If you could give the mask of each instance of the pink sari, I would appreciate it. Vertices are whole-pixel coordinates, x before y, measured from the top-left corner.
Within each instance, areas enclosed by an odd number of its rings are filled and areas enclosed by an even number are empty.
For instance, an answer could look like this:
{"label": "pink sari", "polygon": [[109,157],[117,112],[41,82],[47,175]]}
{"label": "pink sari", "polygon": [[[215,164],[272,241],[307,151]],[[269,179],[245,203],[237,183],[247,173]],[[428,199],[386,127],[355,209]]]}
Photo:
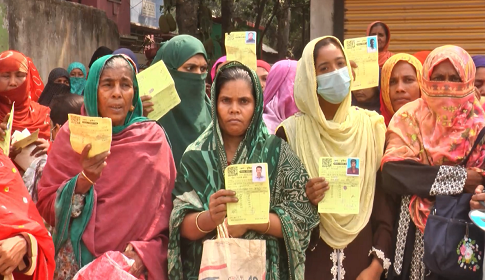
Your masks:
{"label": "pink sari", "polygon": [[[107,160],[107,164],[100,178],[94,186],[94,200],[91,216],[82,235],[82,242],[95,258],[108,251],[124,251],[128,244],[132,244],[148,271],[149,279],[167,279],[168,226],[172,207],[171,193],[174,186],[176,171],[170,147],[161,128],[154,122],[140,122],[129,126],[121,132],[113,135],[110,155]],[[59,132],[54,143],[38,187],[39,200],[37,206],[41,214],[48,223],[54,226],[56,222],[57,201],[66,183],[81,172],[80,155],[71,148],[69,128],[67,122]],[[86,206],[83,211],[88,211]]]}

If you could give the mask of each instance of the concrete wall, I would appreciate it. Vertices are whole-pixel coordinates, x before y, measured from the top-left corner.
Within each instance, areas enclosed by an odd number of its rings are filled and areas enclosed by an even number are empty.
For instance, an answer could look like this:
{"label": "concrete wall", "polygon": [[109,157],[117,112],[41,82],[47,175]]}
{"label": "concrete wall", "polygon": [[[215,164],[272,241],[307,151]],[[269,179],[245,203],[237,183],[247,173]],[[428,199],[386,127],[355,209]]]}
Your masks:
{"label": "concrete wall", "polygon": [[[333,35],[334,31],[333,23],[334,7],[334,0],[311,0],[310,7],[310,40],[317,38],[322,36]],[[337,1],[343,1],[339,0]]]}
{"label": "concrete wall", "polygon": [[0,0],[0,14],[3,24],[0,28],[0,47],[4,46],[2,32],[2,28],[8,28],[8,48],[20,51],[31,58],[41,74],[42,79],[46,82],[49,72],[56,67],[66,67],[72,62],[77,61],[81,62],[87,66],[95,50],[100,46],[106,46],[112,49],[119,48],[119,36],[116,23],[108,19],[105,12],[94,8],[70,2],[55,0]]}

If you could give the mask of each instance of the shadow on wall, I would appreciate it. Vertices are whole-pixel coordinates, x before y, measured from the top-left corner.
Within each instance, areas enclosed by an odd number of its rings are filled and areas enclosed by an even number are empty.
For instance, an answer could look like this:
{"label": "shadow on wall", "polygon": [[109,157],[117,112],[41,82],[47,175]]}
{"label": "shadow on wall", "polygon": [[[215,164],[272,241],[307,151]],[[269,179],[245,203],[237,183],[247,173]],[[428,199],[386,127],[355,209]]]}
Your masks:
{"label": "shadow on wall", "polygon": [[117,49],[119,45],[119,35],[116,23],[108,19],[104,11],[75,3],[56,0],[33,1],[29,0],[0,0],[0,7],[7,7],[7,13],[0,13],[0,16],[6,16],[8,20],[8,34],[9,48],[19,51],[32,58],[43,80],[47,81],[48,74],[53,68],[60,67],[66,68],[71,62],[78,61],[83,63],[87,67],[93,53],[100,46],[106,46],[112,49]]}

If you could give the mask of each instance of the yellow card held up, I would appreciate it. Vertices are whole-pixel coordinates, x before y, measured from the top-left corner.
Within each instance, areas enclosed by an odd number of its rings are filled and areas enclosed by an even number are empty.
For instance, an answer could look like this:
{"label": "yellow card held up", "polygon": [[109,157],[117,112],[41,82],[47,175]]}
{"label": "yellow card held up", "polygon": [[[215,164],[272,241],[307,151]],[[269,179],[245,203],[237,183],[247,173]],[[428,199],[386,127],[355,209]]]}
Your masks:
{"label": "yellow card held up", "polygon": [[238,199],[238,203],[227,203],[227,217],[229,225],[254,224],[261,224],[269,222],[270,196],[269,181],[266,163],[258,163],[256,164],[239,164],[228,166],[225,171],[225,188],[236,192],[236,196]]}
{"label": "yellow card held up", "polygon": [[368,37],[364,37],[352,39],[348,39],[344,41],[344,46],[348,59],[354,61],[358,67],[353,69],[356,75],[356,78],[352,85],[351,90],[356,90],[368,88],[377,87],[379,83],[379,74],[378,51],[377,36],[370,36]]}
{"label": "yellow card held up", "polygon": [[0,148],[7,157],[9,156],[10,149],[11,135],[13,123],[14,110],[14,106],[15,102],[13,102],[12,107],[9,118],[7,122],[7,129],[5,132],[5,137],[3,142],[0,142]]}
{"label": "yellow card held up", "polygon": [[256,35],[257,33],[253,31],[248,31],[246,32],[236,32],[226,33],[225,38],[225,45],[226,49],[227,61],[236,61],[240,62],[256,72],[257,67],[256,44],[257,44]]}
{"label": "yellow card held up", "polygon": [[140,96],[151,96],[152,98],[151,102],[154,103],[153,112],[149,113],[148,118],[157,121],[181,102],[181,101],[175,87],[175,84],[166,66],[163,61],[159,61],[137,75]]}
{"label": "yellow card held up", "polygon": [[357,158],[346,158],[338,157],[334,158],[330,157],[320,157],[319,172],[319,176],[325,178],[329,183],[329,189],[326,193],[324,198],[318,205],[318,212],[321,213],[346,214],[359,214],[360,200],[360,160]]}
{"label": "yellow card held up", "polygon": [[70,142],[74,151],[81,154],[86,145],[91,144],[91,149],[89,152],[89,158],[110,150],[112,139],[112,123],[110,118],[90,117],[73,114],[69,114],[68,117],[70,133]]}

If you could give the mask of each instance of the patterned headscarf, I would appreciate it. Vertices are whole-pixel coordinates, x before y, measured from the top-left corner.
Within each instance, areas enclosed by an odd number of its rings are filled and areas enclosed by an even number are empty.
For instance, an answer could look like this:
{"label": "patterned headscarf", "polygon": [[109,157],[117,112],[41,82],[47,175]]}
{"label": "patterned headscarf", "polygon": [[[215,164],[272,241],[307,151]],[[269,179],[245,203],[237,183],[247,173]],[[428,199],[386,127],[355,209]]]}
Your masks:
{"label": "patterned headscarf", "polygon": [[[422,97],[403,106],[391,121],[387,134],[387,148],[381,164],[392,161],[412,160],[422,164],[434,166],[447,165],[457,165],[469,154],[479,132],[485,125],[484,112],[477,97],[474,81],[476,69],[471,57],[465,50],[459,47],[447,45],[436,49],[428,56],[423,67],[423,74]],[[431,76],[435,67],[446,60],[450,60],[463,82],[431,81]],[[411,216],[417,227],[423,231],[428,211],[417,206],[430,204],[422,198],[414,196],[411,203]],[[478,167],[484,163],[485,157],[482,144],[472,153],[466,167]]]}
{"label": "patterned headscarf", "polygon": [[381,114],[384,118],[387,126],[395,113],[390,98],[390,89],[389,84],[392,72],[396,64],[401,61],[405,61],[411,65],[415,68],[418,82],[421,88],[422,80],[422,66],[418,59],[408,54],[401,53],[394,55],[388,60],[386,62],[382,68],[381,75],[381,96],[380,94],[381,102]]}
{"label": "patterned headscarf", "polygon": [[[266,239],[267,253],[267,273],[269,279],[304,279],[304,252],[308,244],[310,230],[318,224],[318,216],[304,194],[304,188],[298,187],[289,191],[288,186],[298,186],[307,179],[307,174],[297,157],[281,139],[273,135],[269,135],[263,121],[263,96],[259,79],[255,72],[238,62],[230,62],[223,66],[216,76],[216,81],[223,70],[233,67],[238,67],[249,73],[255,98],[255,106],[252,118],[244,138],[240,143],[231,164],[268,163],[268,175],[271,192],[271,202],[270,211],[279,215],[282,226],[286,249],[283,254],[281,243],[272,236],[259,234],[253,230],[245,234],[240,238],[249,239]],[[212,121],[210,125],[200,137],[188,147],[182,158],[174,189],[172,193],[175,197],[170,224],[169,263],[169,279],[192,279],[198,275],[202,251],[203,239],[187,243],[181,247],[180,226],[186,214],[196,211],[200,212],[208,209],[211,195],[221,189],[225,188],[224,171],[228,165],[227,159],[217,114],[217,89],[213,85],[211,94],[212,106]],[[289,277],[287,270],[293,277]],[[302,201],[300,195],[304,197]]]}

